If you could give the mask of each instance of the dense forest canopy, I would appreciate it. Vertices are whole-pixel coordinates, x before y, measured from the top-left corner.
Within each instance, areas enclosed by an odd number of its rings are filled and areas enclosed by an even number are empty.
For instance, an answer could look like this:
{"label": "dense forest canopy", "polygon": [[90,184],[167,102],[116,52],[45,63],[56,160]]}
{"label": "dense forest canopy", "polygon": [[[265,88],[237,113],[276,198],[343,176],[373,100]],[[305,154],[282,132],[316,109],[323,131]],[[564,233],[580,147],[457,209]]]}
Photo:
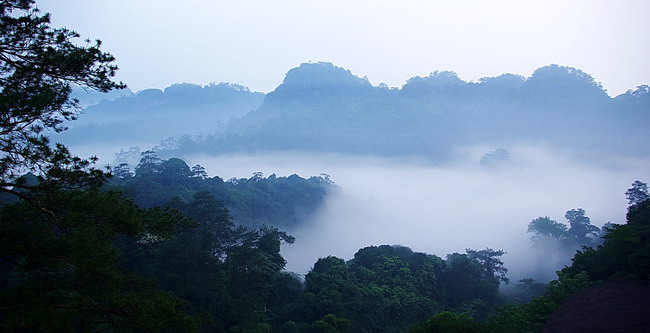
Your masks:
{"label": "dense forest canopy", "polygon": [[207,192],[225,204],[234,220],[237,224],[252,227],[267,225],[291,230],[301,226],[320,207],[329,191],[336,191],[336,186],[327,175],[315,176],[306,179],[294,174],[287,177],[279,177],[273,174],[266,177],[260,172],[255,172],[250,178],[233,178],[225,180],[217,176],[210,178],[201,165],[196,165],[191,168],[180,158],[160,159],[154,151],[143,152],[139,163],[135,166],[133,171],[128,163],[120,163],[113,170],[114,177],[108,183],[111,188],[120,189],[138,205],[144,207],[165,206],[171,201],[190,201],[197,192]]}

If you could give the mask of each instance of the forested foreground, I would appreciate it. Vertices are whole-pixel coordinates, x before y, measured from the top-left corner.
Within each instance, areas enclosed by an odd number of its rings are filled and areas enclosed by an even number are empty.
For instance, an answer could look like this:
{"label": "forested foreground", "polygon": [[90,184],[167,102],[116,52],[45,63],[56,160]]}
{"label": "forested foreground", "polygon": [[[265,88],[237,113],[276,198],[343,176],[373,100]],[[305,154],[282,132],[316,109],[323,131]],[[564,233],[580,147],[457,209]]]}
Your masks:
{"label": "forested foreground", "polygon": [[503,251],[484,249],[449,254],[444,259],[435,255],[416,252],[404,246],[372,246],[361,249],[349,261],[330,256],[318,260],[304,278],[283,270],[285,262],[279,251],[281,244],[294,242],[293,237],[273,227],[250,229],[234,225],[225,207],[208,192],[197,192],[189,202],[175,200],[172,208],[141,208],[117,192],[95,187],[80,189],[45,189],[20,194],[33,199],[2,207],[0,214],[1,255],[0,278],[0,326],[5,332],[39,331],[45,332],[88,331],[313,332],[539,332],[552,312],[570,296],[581,289],[613,279],[627,279],[647,284],[650,273],[648,236],[650,232],[650,202],[645,191],[644,201],[630,205],[626,225],[612,225],[601,246],[579,250],[570,266],[558,272],[558,278],[548,284],[543,296],[527,301],[544,287],[529,278],[513,283],[517,286],[506,297],[498,287],[508,281],[507,271],[500,259]]}

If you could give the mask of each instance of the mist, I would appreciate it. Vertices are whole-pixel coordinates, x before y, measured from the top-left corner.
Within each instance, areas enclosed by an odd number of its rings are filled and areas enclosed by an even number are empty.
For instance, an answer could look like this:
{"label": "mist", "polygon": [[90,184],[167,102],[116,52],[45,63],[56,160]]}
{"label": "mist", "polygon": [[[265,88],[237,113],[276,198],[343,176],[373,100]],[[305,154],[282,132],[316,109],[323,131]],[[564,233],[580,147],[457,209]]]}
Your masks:
{"label": "mist", "polygon": [[506,250],[507,254],[503,258],[511,279],[531,277],[547,281],[555,276],[555,271],[570,263],[568,256],[532,248],[527,228],[529,221],[540,216],[547,216],[565,224],[564,215],[567,210],[578,207],[585,209],[593,224],[600,227],[607,222],[624,223],[627,205],[624,193],[634,179],[648,179],[650,160],[578,160],[568,155],[545,148],[526,146],[507,147],[511,157],[511,164],[495,169],[481,168],[479,160],[489,147],[475,146],[459,149],[453,162],[438,166],[418,157],[382,158],[333,154],[291,153],[246,154],[214,156],[190,156],[189,163],[201,163],[212,176],[217,175],[225,179],[232,177],[249,177],[254,171],[285,176],[295,173],[303,177],[326,173],[339,187],[330,193],[323,207],[297,230],[288,230],[296,239],[294,244],[283,246],[282,252],[288,263],[286,269],[305,275],[318,258],[332,255],[349,260],[359,248],[371,245],[398,244],[410,247],[416,251],[444,256],[454,252],[464,252],[466,248],[482,249],[487,247]]}

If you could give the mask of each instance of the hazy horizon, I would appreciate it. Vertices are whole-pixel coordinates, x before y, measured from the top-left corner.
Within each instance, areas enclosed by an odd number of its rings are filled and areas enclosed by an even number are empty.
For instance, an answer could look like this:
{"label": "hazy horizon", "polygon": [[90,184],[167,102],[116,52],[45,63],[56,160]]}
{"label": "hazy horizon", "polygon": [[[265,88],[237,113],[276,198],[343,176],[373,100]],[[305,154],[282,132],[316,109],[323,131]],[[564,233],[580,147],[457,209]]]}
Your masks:
{"label": "hazy horizon", "polygon": [[552,64],[578,68],[592,75],[613,97],[648,82],[650,71],[645,59],[650,47],[633,36],[649,29],[650,23],[644,14],[650,12],[650,2],[639,0],[521,1],[509,0],[486,2],[474,0],[454,1],[358,1],[300,2],[247,0],[227,3],[198,0],[176,2],[101,0],[84,2],[61,0],[39,2],[40,10],[51,13],[53,26],[65,26],[79,32],[83,38],[101,39],[105,49],[114,55],[120,68],[117,78],[125,82],[135,91],[151,88],[163,88],[175,83],[191,83],[230,82],[244,85],[255,91],[270,92],[281,83],[287,70],[305,62],[327,61],[351,70],[356,75],[367,78],[376,85],[382,82],[397,88],[414,76],[425,76],[436,70],[456,71],[460,78],[467,81],[509,73],[530,76],[535,69]]}

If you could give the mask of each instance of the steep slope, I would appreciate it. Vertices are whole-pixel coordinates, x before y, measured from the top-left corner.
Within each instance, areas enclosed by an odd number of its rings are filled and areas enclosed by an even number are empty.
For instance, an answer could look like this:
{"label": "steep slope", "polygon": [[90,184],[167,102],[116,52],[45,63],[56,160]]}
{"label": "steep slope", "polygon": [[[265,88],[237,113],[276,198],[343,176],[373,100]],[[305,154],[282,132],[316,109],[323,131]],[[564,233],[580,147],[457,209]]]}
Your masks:
{"label": "steep slope", "polygon": [[232,122],[223,135],[215,135],[205,144],[215,152],[244,150],[248,151],[267,150],[302,150],[387,155],[418,153],[439,155],[441,143],[433,139],[442,137],[437,131],[439,115],[415,108],[400,102],[399,90],[373,86],[366,80],[355,76],[349,71],[329,63],[302,64],[302,65],[289,71],[283,83],[274,91],[268,94],[260,108]]}

